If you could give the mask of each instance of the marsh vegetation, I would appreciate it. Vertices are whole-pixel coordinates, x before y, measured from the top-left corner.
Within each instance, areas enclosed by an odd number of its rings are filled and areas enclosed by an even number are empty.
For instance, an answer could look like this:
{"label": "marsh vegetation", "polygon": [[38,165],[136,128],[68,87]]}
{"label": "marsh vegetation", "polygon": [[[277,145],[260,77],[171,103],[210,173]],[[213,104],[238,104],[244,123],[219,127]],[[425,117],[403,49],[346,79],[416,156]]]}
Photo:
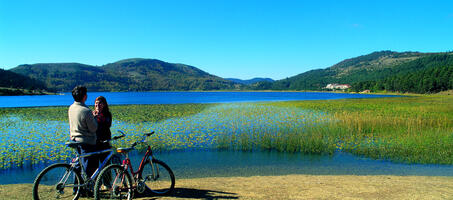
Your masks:
{"label": "marsh vegetation", "polygon": [[[207,104],[141,105],[131,105],[111,106],[114,119],[112,130],[120,129],[129,134],[127,138],[113,145],[118,146],[126,146],[134,141],[144,132],[154,130],[157,134],[149,141],[156,150],[165,151],[195,149],[223,149],[245,151],[275,151],[310,154],[322,154],[331,155],[338,151],[348,152],[356,155],[407,163],[453,164],[453,97],[446,95],[417,96],[367,99],[356,99],[251,103]],[[37,108],[0,108],[0,169],[69,159],[72,153],[64,144],[68,139],[67,107],[41,107]]]}

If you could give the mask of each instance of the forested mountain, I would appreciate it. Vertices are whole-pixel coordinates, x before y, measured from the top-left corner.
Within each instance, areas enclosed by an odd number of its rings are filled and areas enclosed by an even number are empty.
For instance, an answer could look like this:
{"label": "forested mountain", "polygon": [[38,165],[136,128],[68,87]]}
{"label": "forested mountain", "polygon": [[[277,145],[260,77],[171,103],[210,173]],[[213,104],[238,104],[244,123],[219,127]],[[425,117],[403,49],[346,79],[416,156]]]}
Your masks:
{"label": "forested mountain", "polygon": [[326,84],[348,84],[352,85],[351,90],[356,91],[370,90],[373,91],[381,91],[383,90],[401,92],[428,93],[437,92],[445,90],[453,89],[451,68],[453,64],[453,53],[433,53],[403,52],[381,51],[345,60],[328,68],[312,70],[289,78],[277,81],[272,84],[260,85],[254,89],[293,90],[325,90]]}
{"label": "forested mountain", "polygon": [[207,73],[192,66],[181,64],[174,64],[152,59],[146,59],[136,58],[123,60],[101,66],[94,66],[75,63],[48,63],[28,65],[21,65],[8,71],[0,70],[0,87],[48,89],[52,91],[71,91],[74,86],[81,84],[86,86],[91,91],[148,91],[179,90],[183,91],[194,90],[237,90],[244,89],[267,90],[325,90],[326,85],[335,83],[353,85],[350,90],[357,91],[369,90],[374,91],[386,90],[391,91],[423,93],[430,93],[453,89],[453,53],[431,53],[381,51],[345,60],[328,68],[312,70],[286,79],[275,81],[271,79],[259,79],[243,80],[235,79],[227,80]]}
{"label": "forested mountain", "polygon": [[255,83],[262,82],[274,82],[274,80],[270,78],[256,78],[245,80],[233,78],[226,78],[226,79],[231,81],[237,83],[248,85],[257,84]]}
{"label": "forested mountain", "polygon": [[103,76],[103,71],[101,68],[77,63],[42,63],[30,65],[26,64],[12,69],[10,71],[35,79],[43,81],[46,87],[50,88],[56,91],[71,91],[74,86],[80,84],[91,83],[100,80]]}
{"label": "forested mountain", "polygon": [[27,95],[44,94],[49,92],[47,88],[44,83],[38,80],[30,78],[26,76],[19,74],[6,70],[0,69],[0,95]]}
{"label": "forested mountain", "polygon": [[36,89],[47,89],[44,84],[40,81],[30,78],[26,76],[9,71],[1,69],[0,70],[0,87],[10,88],[27,89],[33,90]]}
{"label": "forested mountain", "polygon": [[165,90],[208,90],[235,89],[240,87],[240,85],[210,74],[191,66],[180,64],[174,64],[161,61],[160,60],[135,58],[123,60],[98,67],[76,63],[50,63],[27,65],[21,65],[15,68],[11,69],[11,71],[28,76],[35,79],[42,80],[48,88],[58,91],[71,91],[74,86],[81,84],[86,86],[91,91],[142,91]]}
{"label": "forested mountain", "polygon": [[378,80],[385,78],[392,75],[397,72],[408,72],[414,68],[394,67],[428,55],[423,53],[413,52],[405,52],[401,53],[389,51],[381,51],[379,52],[374,52],[370,54],[349,59],[347,59],[337,64],[325,69],[319,69],[313,70],[285,79],[274,82],[268,89],[283,90],[322,90],[326,85],[331,83],[350,84],[363,81]]}
{"label": "forested mountain", "polygon": [[382,90],[403,92],[420,93],[434,93],[453,89],[453,54],[449,53],[445,53],[443,54],[438,54],[426,56],[410,62],[402,64],[396,67],[396,69],[403,69],[405,70],[395,71],[394,75],[389,76],[383,79],[371,81],[366,81],[358,82],[353,84],[353,90],[360,91],[367,89],[374,91],[378,91]]}
{"label": "forested mountain", "polygon": [[48,92],[45,84],[40,81],[6,70],[0,69],[0,95],[27,95],[40,94],[44,94]]}

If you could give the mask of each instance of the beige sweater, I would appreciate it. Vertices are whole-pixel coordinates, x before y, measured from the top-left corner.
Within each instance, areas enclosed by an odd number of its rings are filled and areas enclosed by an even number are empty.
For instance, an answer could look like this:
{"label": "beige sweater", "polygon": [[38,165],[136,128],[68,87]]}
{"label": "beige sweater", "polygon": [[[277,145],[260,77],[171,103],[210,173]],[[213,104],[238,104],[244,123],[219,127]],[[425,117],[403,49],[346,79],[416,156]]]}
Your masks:
{"label": "beige sweater", "polygon": [[68,112],[70,128],[70,136],[71,140],[73,140],[84,143],[94,145],[96,144],[96,137],[97,123],[93,115],[91,110],[83,103],[79,102],[74,102],[69,108]]}

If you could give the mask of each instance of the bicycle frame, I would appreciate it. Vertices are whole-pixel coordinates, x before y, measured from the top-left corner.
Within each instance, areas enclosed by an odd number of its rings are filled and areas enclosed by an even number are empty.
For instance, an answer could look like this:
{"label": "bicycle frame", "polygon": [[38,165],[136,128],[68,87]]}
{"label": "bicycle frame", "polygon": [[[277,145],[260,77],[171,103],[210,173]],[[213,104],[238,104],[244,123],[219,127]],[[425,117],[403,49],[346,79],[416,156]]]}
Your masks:
{"label": "bicycle frame", "polygon": [[[76,166],[79,165],[81,169],[81,173],[84,184],[78,185],[74,185],[71,187],[83,187],[87,185],[92,182],[97,177],[100,172],[107,164],[114,154],[114,153],[113,149],[107,149],[105,150],[80,154],[79,148],[82,148],[79,146],[75,147],[76,151],[76,155],[77,154],[75,158],[73,158],[70,164],[71,166],[69,172],[73,171]],[[110,152],[109,154],[104,160],[101,164],[89,178],[87,174],[86,175],[86,170],[83,165],[83,164],[79,162],[80,158],[90,157],[91,156],[106,153]],[[101,142],[107,143],[111,141],[119,139],[125,136],[124,132],[123,132],[119,130],[118,132],[122,134],[118,136],[115,136],[111,139],[103,141]],[[62,182],[60,180],[60,183],[65,183],[67,179]],[[67,175],[64,175],[63,180],[64,178]]]}
{"label": "bicycle frame", "polygon": [[[150,148],[149,144],[146,152],[142,159],[138,169],[136,170],[138,171],[134,171],[132,164],[129,158],[128,154],[126,154],[126,158],[123,161],[123,165],[125,168],[126,171],[129,167],[129,170],[134,178],[135,183],[136,182],[142,178],[141,176],[142,174],[141,172],[143,171],[145,163],[148,159],[148,158],[152,157],[150,161],[152,162],[153,156],[151,146]],[[154,165],[152,165],[153,167],[153,172],[154,170]]]}
{"label": "bicycle frame", "polygon": [[[125,192],[129,195],[131,194],[131,190],[141,194],[147,189],[156,194],[169,194],[174,188],[174,175],[170,168],[164,163],[156,159],[153,154],[151,146],[147,144],[147,149],[141,160],[140,164],[136,170],[133,167],[132,162],[128,153],[135,149],[135,146],[142,143],[146,143],[146,138],[152,135],[154,132],[150,133],[145,133],[142,139],[133,143],[130,147],[121,148],[117,148],[115,152],[125,155],[125,157],[122,161],[122,165],[113,164],[107,167],[97,178],[95,188],[95,197],[106,192],[107,195],[111,195],[111,192],[117,193]],[[170,178],[171,185],[164,189],[154,190],[148,187],[148,184],[155,185],[154,180],[159,186],[159,177],[160,179],[159,170],[160,165],[168,172],[169,177],[162,176],[166,178]],[[114,183],[117,183],[117,180],[120,181],[116,187],[109,188],[108,190],[100,189],[103,185],[103,177],[106,172],[109,177],[110,169],[118,170],[113,172],[115,174]],[[148,167],[148,161],[151,166]],[[167,181],[163,181],[162,183],[169,182]],[[151,172],[148,173],[148,168]],[[150,179],[152,183],[148,182]],[[146,173],[144,176],[145,171],[146,169]]]}
{"label": "bicycle frame", "polygon": [[[113,150],[112,149],[108,149],[106,150],[81,154],[77,151],[77,155],[71,162],[71,167],[69,171],[67,172],[73,171],[74,168],[78,165],[80,166],[83,179],[84,183],[79,185],[65,185],[65,187],[83,187],[87,185],[92,181],[95,179],[102,169],[106,166],[108,162],[114,154]],[[86,177],[88,176],[86,173],[84,166],[79,162],[80,158],[83,158],[92,156],[105,153],[107,153],[110,152],[109,154],[104,160],[101,164],[92,175],[91,177]],[[69,177],[69,176],[64,175],[60,183],[65,183]]]}

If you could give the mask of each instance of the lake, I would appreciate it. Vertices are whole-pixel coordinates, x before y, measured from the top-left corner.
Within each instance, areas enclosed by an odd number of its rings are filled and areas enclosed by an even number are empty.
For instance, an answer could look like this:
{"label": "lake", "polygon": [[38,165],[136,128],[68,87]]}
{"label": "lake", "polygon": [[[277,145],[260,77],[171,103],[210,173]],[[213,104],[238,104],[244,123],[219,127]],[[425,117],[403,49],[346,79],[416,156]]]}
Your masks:
{"label": "lake", "polygon": [[[278,175],[290,174],[355,175],[411,175],[434,176],[453,176],[453,166],[447,165],[434,165],[402,164],[353,156],[347,153],[337,152],[333,155],[310,155],[298,153],[283,153],[272,151],[219,151],[211,149],[198,150],[190,149],[182,149],[158,153],[156,157],[168,163],[174,171],[177,179],[182,178],[229,176]],[[226,132],[232,128],[222,125],[230,123],[241,125],[239,130],[247,132],[247,127],[253,125],[254,130],[262,130],[256,124],[263,125],[268,121],[289,123],[296,125],[306,123],[308,119],[324,118],[324,114],[317,115],[301,110],[277,107],[270,111],[266,108],[254,105],[230,104],[220,104],[195,115],[186,117],[166,120],[156,123],[150,123],[130,124],[122,122],[115,123],[111,130],[119,129],[142,130],[145,126],[164,136],[175,134],[182,136],[188,133],[204,134],[209,133]],[[111,105],[134,104],[171,104],[194,103],[222,103],[268,101],[305,100],[388,97],[388,95],[376,95],[308,92],[107,92],[103,93],[95,92],[89,94],[87,102],[91,106],[95,98],[100,95],[105,96]],[[73,101],[71,95],[67,93],[62,95],[0,97],[0,107],[63,106],[69,106]],[[23,122],[14,118],[8,118],[9,121],[3,124],[15,128],[5,128],[14,132],[25,133],[32,126],[34,132],[45,134],[50,131],[54,137],[54,132],[62,132],[62,138],[66,141],[67,133],[67,124],[63,121],[46,122],[43,124],[38,121]],[[49,164],[37,164],[0,170],[0,184],[23,183],[32,183],[37,173]],[[141,154],[132,155],[133,163],[137,163]],[[245,115],[239,111],[250,113],[258,112],[254,115]],[[25,138],[24,142],[33,142],[30,138]],[[296,121],[300,116],[308,116]],[[255,125],[248,122],[252,118]],[[45,145],[55,146],[54,142]],[[8,142],[11,147],[15,145]],[[17,130],[22,127],[23,131]],[[18,143],[17,137],[14,142]],[[15,133],[4,132],[10,134]]]}
{"label": "lake", "polygon": [[[401,164],[358,157],[345,153],[339,152],[332,156],[296,154],[258,151],[254,152],[197,150],[199,151],[181,151],[161,153],[157,153],[156,157],[168,164],[173,171],[176,177],[176,182],[180,179],[190,178],[211,177],[257,176],[299,174],[322,175],[387,175],[410,176],[453,176],[453,166],[439,165]],[[36,175],[47,165],[37,165],[39,166],[29,167],[17,168],[0,171],[0,184],[32,183]],[[131,154],[131,159],[135,168],[137,168],[143,153],[139,154],[137,152]]]}
{"label": "lake", "polygon": [[[106,97],[109,104],[114,105],[141,104],[173,104],[196,103],[221,103],[244,102],[271,101],[307,100],[343,99],[346,98],[369,98],[390,97],[395,95],[380,95],[360,94],[338,93],[308,92],[88,92],[87,105],[93,105],[96,97],[101,96]],[[45,95],[23,96],[0,96],[0,107],[28,107],[51,106],[68,106],[73,103],[73,99],[71,93],[63,93],[59,95]]]}

